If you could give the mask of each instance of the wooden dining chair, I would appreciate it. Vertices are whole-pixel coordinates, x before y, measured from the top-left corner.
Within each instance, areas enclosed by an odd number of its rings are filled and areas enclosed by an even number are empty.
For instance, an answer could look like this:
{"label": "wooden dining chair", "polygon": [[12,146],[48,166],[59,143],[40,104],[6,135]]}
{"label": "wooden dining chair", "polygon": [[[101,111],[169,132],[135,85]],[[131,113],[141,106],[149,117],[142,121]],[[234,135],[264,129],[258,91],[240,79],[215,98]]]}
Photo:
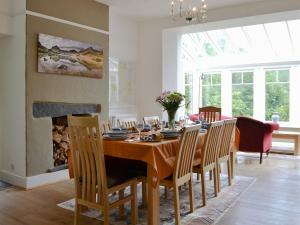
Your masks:
{"label": "wooden dining chair", "polygon": [[173,188],[174,192],[174,199],[175,217],[176,225],[180,225],[180,216],[179,193],[179,187],[185,184],[185,183],[189,183],[190,210],[192,213],[194,210],[194,197],[192,177],[193,177],[193,162],[197,143],[198,139],[198,135],[201,125],[196,125],[198,126],[185,127],[182,136],[180,140],[180,145],[179,150],[176,156],[174,172],[172,176],[168,178],[161,181],[161,185],[169,188]]}
{"label": "wooden dining chair", "polygon": [[109,121],[101,121],[102,129],[102,133],[106,133],[110,131],[112,128],[112,123]]}
{"label": "wooden dining chair", "polygon": [[136,127],[136,120],[134,119],[118,119],[117,122],[118,127],[124,127],[129,129],[135,127]]}
{"label": "wooden dining chair", "polygon": [[143,117],[143,120],[145,124],[147,124],[152,125],[153,123],[158,124],[159,124],[159,116],[147,116]]}
{"label": "wooden dining chair", "polygon": [[217,158],[218,180],[218,191],[220,192],[221,187],[220,172],[221,174],[220,164],[223,162],[227,162],[228,180],[228,184],[230,187],[231,183],[232,176],[231,165],[230,153],[233,143],[233,137],[236,123],[237,119],[229,119],[224,121],[223,135],[222,135],[220,143],[220,147],[219,154]]}
{"label": "wooden dining chair", "polygon": [[199,109],[199,116],[202,116],[202,119],[207,122],[210,123],[216,121],[221,120],[221,108],[216,107],[212,106],[208,106],[200,108]]}
{"label": "wooden dining chair", "polygon": [[217,181],[218,183],[217,174],[217,166],[216,159],[219,153],[219,150],[220,140],[223,130],[223,126],[224,122],[223,121],[219,121],[217,122],[213,122],[209,124],[205,141],[205,143],[201,151],[201,160],[199,165],[195,165],[193,169],[193,172],[201,175],[202,195],[203,202],[203,206],[206,206],[206,185],[205,176],[206,172],[213,170],[214,184],[214,191],[216,198],[218,194],[218,186]]}
{"label": "wooden dining chair", "polygon": [[[76,193],[75,200],[75,210],[74,225],[79,225],[80,213],[83,207],[87,207],[103,211],[104,225],[109,225],[109,209],[116,208],[122,209],[124,204],[129,201],[131,202],[131,218],[132,224],[137,224],[137,179],[129,174],[121,173],[118,171],[106,171],[103,146],[102,137],[99,127],[98,117],[78,117],[68,116],[68,122],[72,157],[75,183],[75,189]],[[112,202],[109,201],[109,195],[116,192],[120,192],[119,196],[119,200]],[[130,187],[130,194],[126,196],[123,195],[125,187]]]}

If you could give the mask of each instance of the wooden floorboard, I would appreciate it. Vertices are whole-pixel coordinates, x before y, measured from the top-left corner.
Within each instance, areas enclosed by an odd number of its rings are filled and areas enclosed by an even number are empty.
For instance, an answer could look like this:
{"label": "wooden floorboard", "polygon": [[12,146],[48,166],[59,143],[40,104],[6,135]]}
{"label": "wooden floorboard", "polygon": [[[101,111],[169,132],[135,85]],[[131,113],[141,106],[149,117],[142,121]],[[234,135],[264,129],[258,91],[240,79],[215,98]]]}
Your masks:
{"label": "wooden floorboard", "polygon": [[[259,156],[255,157],[244,157],[238,157],[238,163],[236,166],[236,174],[239,175],[256,177],[256,182],[242,196],[232,208],[218,221],[217,225],[296,225],[300,225],[300,160],[293,160],[270,158],[264,160],[262,165],[259,164]],[[15,188],[8,189],[0,192],[0,225],[68,225],[73,224],[73,213],[67,210],[57,207],[57,204],[70,199],[74,197],[74,185],[72,181],[66,181],[37,188],[27,191]],[[81,224],[99,225],[102,222],[82,216]]]}

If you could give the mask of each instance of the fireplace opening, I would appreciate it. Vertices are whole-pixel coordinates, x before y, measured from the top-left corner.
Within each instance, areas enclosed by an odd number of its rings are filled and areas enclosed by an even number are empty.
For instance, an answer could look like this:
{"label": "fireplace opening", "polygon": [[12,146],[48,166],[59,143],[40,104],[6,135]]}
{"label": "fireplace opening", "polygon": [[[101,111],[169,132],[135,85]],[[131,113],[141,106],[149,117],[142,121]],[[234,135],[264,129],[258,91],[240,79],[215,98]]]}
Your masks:
{"label": "fireplace opening", "polygon": [[67,153],[70,149],[70,142],[68,133],[68,129],[67,116],[62,116],[60,117],[53,117],[52,120],[52,125],[53,155],[53,159],[54,167],[58,167],[67,166],[68,161],[67,160]]}
{"label": "fireplace opening", "polygon": [[[65,169],[69,168],[68,167],[68,151],[70,151],[70,143],[68,125],[67,116],[62,116],[58,117],[52,117],[52,131],[53,153],[53,168],[48,169],[48,172],[53,172]],[[92,116],[89,114],[73,114],[73,116]]]}

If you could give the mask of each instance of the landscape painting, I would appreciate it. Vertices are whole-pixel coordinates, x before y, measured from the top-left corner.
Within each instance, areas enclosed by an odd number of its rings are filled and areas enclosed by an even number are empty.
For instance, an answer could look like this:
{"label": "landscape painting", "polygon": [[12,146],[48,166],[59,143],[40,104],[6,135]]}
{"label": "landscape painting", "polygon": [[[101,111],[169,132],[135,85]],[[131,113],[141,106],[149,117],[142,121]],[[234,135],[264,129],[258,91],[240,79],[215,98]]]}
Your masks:
{"label": "landscape painting", "polygon": [[90,77],[97,78],[102,78],[103,72],[103,49],[99,46],[81,42],[62,38],[44,34],[38,34],[38,72],[44,73],[55,74],[62,74],[69,75]]}

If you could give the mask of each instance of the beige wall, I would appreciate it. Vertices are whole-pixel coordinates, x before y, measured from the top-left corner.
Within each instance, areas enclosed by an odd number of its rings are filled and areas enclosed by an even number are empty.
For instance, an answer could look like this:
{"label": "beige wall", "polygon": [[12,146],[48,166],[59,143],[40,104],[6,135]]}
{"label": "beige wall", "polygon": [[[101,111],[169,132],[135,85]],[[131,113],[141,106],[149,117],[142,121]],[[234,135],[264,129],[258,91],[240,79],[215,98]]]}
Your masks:
{"label": "beige wall", "polygon": [[[26,119],[27,123],[27,176],[31,176],[43,173],[48,169],[53,166],[52,153],[52,123],[50,118],[33,118],[32,111],[32,104],[36,101],[64,102],[69,103],[90,103],[101,104],[102,108],[102,117],[108,118],[108,72],[109,36],[101,33],[34,16],[27,15],[26,48],[26,57],[27,61],[26,65],[27,109]],[[104,54],[105,58],[104,65],[104,73],[102,79],[50,74],[37,73],[37,34],[42,33],[74,40],[99,45],[104,48]],[[84,25],[104,30],[108,30],[108,7],[95,2],[91,0],[74,0],[47,1],[47,5],[45,1],[27,0],[27,7],[28,10],[37,12]],[[69,5],[76,5],[71,11]]]}
{"label": "beige wall", "polygon": [[84,25],[108,31],[109,27],[109,10],[108,6],[99,3],[93,0],[45,0],[27,0],[27,10],[51,16],[69,21],[75,22]]}
{"label": "beige wall", "polygon": [[6,35],[10,35],[12,31],[11,29],[12,23],[11,15],[12,9],[12,4],[10,0],[0,0],[0,38]]}

